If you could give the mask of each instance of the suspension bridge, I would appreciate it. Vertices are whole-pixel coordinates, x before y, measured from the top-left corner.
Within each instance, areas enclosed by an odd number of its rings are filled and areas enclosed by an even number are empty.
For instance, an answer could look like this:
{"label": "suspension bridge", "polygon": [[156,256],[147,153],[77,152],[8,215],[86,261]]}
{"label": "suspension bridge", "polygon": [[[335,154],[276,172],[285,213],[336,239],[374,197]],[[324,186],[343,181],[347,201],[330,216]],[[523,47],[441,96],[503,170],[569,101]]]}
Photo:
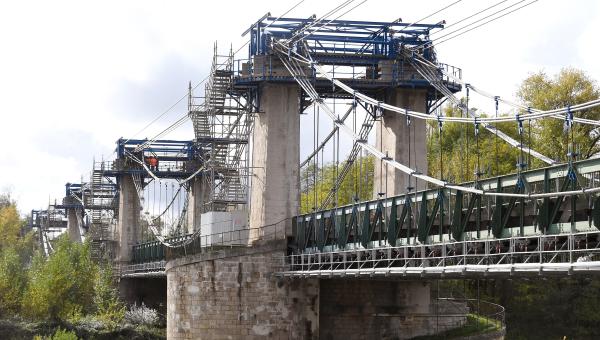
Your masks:
{"label": "suspension bridge", "polygon": [[[439,38],[430,38],[445,27],[445,23],[360,21],[342,20],[331,16],[343,9],[353,10],[349,0],[322,17],[303,18],[263,16],[242,33],[250,42],[239,50],[220,55],[216,44],[211,68],[202,91],[189,84],[187,112],[171,126],[151,139],[118,139],[113,159],[95,161],[88,181],[66,184],[65,197],[44,210],[32,212],[30,226],[37,229],[44,251],[52,253],[51,235],[66,229],[72,241],[89,240],[95,260],[115,263],[125,295],[158,299],[166,294],[169,338],[211,337],[354,338],[393,336],[403,338],[442,331],[465,324],[462,316],[448,312],[454,308],[468,308],[468,304],[443,301],[434,308],[446,311],[447,321],[433,330],[429,317],[433,304],[428,288],[431,279],[593,274],[600,270],[600,158],[580,159],[573,141],[564,160],[555,160],[531,148],[523,125],[543,119],[562,119],[567,131],[577,124],[600,125],[600,121],[581,118],[577,114],[600,105],[600,99],[549,110],[526,107],[491,94],[464,80],[460,68],[439,62],[434,46]],[[476,144],[483,128],[520,152],[514,174],[486,178],[477,151],[473,181],[453,183],[444,174],[445,156],[440,149],[438,175],[427,172],[426,121],[434,121],[441,142],[447,123],[474,127]],[[318,172],[329,161],[335,169],[326,195],[301,202],[323,178]],[[486,96],[496,107],[495,115],[481,116],[469,106],[469,95]],[[301,119],[312,119],[313,148],[300,160]],[[162,138],[189,119],[193,122],[194,136],[182,141]],[[350,174],[355,172],[354,199],[350,204],[340,204],[339,190]],[[516,125],[518,141],[497,126],[502,122]],[[443,105],[454,105],[462,114],[458,116],[443,115]],[[362,164],[365,154],[375,158],[373,171],[368,171]],[[498,12],[500,16],[533,3],[513,4]],[[498,112],[503,105],[514,110],[509,115]],[[235,58],[244,47],[248,50],[246,58]],[[532,169],[531,158],[546,166]],[[455,96],[466,89],[466,102]],[[346,154],[340,151],[345,143],[351,146]]]}

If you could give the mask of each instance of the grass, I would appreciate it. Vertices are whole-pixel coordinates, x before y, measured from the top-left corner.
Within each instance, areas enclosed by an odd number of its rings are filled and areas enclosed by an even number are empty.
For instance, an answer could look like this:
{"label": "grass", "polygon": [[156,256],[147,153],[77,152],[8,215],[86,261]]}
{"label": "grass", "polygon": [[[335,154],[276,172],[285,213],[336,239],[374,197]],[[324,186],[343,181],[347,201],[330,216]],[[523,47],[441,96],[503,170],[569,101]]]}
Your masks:
{"label": "grass", "polygon": [[464,337],[478,334],[482,334],[500,330],[502,326],[501,322],[497,320],[484,317],[484,316],[473,314],[467,314],[467,322],[464,326],[450,330],[440,334],[435,335],[423,336],[412,338],[414,340],[433,340],[448,339]]}

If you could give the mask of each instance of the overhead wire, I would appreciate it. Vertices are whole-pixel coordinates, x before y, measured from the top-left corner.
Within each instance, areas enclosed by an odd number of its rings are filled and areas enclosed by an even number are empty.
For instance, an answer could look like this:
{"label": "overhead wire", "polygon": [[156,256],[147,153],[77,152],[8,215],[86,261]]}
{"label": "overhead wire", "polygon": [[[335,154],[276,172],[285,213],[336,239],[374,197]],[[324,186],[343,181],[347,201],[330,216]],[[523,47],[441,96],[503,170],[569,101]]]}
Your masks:
{"label": "overhead wire", "polygon": [[420,19],[404,27],[396,33],[400,33],[409,28],[439,13],[463,1],[464,0],[458,0],[454,2]]}
{"label": "overhead wire", "polygon": [[[328,21],[327,23],[323,24],[316,29],[311,31],[307,34],[302,37],[302,39],[305,39],[315,33],[316,33],[328,25],[332,22],[339,19],[355,9],[367,2],[369,0],[364,0],[359,3],[345,12],[335,18]],[[354,0],[350,1],[353,2]]]}
{"label": "overhead wire", "polygon": [[[376,157],[380,159],[399,170],[430,183],[443,188],[463,191],[486,196],[501,196],[506,197],[529,198],[529,199],[587,193],[591,193],[600,191],[600,187],[596,188],[583,188],[579,190],[535,194],[533,193],[511,193],[497,192],[459,185],[453,184],[449,182],[419,173],[415,170],[408,167],[386,156],[379,150],[369,144],[365,141],[361,141],[359,136],[354,133],[351,128],[341,122],[337,121],[335,115],[326,103],[320,97],[310,82],[306,80],[301,67],[292,65],[295,62],[306,60],[304,57],[286,59],[286,55],[298,55],[296,52],[288,50],[285,45],[279,43],[281,52],[280,59],[286,68],[303,89],[323,110],[333,121],[338,127],[353,139],[362,148]],[[314,61],[310,61],[312,66],[317,68],[319,67]]]}
{"label": "overhead wire", "polygon": [[294,34],[294,35],[285,41],[288,43],[294,43],[299,35],[304,34],[304,32],[310,29],[322,21],[323,21],[340,10],[347,6],[351,3],[355,1],[356,0],[346,0],[332,9],[328,12],[326,13],[318,19],[303,27],[295,33]]}
{"label": "overhead wire", "polygon": [[457,21],[449,25],[445,26],[439,30],[431,33],[430,37],[450,28],[455,26],[482,13],[483,13],[499,5],[508,1],[509,0],[503,0],[491,6],[485,8],[475,13]]}
{"label": "overhead wire", "polygon": [[[151,141],[154,141],[159,138],[161,138],[156,136],[163,136],[178,128],[186,122],[188,117],[187,112],[172,124],[152,138]],[[186,94],[181,97],[172,105],[166,110],[157,116],[149,123],[143,128],[135,134],[133,138],[137,135],[144,131],[153,124],[177,106],[182,101],[189,95],[189,90]],[[284,13],[268,24],[265,28],[267,28],[277,21],[282,17],[286,15],[296,8],[306,0],[300,0],[287,10]],[[210,77],[211,75],[209,74],[194,86],[191,89],[192,91],[198,88],[202,84],[206,82]],[[238,48],[233,54],[234,55],[241,51],[249,42],[251,40],[248,40]],[[126,142],[127,142],[132,139],[127,139]]]}
{"label": "overhead wire", "polygon": [[[478,25],[474,27],[468,29],[455,35],[436,43],[437,46],[443,43],[451,40],[462,35],[472,31],[483,26],[517,11],[524,8],[529,6],[539,1],[540,0],[534,0],[514,9],[497,17],[493,18]],[[437,38],[432,41],[436,41],[442,38],[466,28],[471,25],[485,19],[481,19],[477,21],[464,27],[454,31],[450,33]],[[508,7],[502,10],[498,11],[491,15],[484,18],[488,18],[493,15],[501,12],[507,9],[512,7],[517,4],[521,3],[527,0],[521,0],[515,4]]]}

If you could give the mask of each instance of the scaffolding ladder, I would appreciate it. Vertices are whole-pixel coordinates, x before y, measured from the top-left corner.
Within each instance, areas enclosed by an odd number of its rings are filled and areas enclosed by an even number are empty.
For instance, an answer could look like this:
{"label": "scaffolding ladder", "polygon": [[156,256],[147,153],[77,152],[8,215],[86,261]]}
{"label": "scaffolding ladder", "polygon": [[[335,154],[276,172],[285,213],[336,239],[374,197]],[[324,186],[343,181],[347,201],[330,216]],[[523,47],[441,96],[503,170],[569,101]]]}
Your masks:
{"label": "scaffolding ladder", "polygon": [[89,234],[91,251],[91,255],[94,260],[108,259],[112,259],[114,247],[115,239],[113,231],[114,217],[117,213],[118,201],[118,193],[115,186],[106,179],[103,174],[107,163],[101,162],[99,163],[94,163],[94,166],[89,184],[88,194],[84,196],[84,200],[85,206],[89,208],[89,219],[90,217]]}
{"label": "scaffolding ladder", "polygon": [[[202,147],[204,158],[205,170],[203,179],[210,188],[210,194],[208,200],[204,205],[204,211],[223,211],[238,207],[247,203],[248,181],[248,150],[247,146],[252,126],[252,116],[246,104],[247,100],[240,94],[233,91],[233,53],[231,49],[228,55],[219,55],[215,43],[211,72],[204,89],[204,97],[194,97],[190,85],[188,107],[190,116],[193,122],[196,141]],[[195,102],[199,100],[203,100],[199,105]]]}

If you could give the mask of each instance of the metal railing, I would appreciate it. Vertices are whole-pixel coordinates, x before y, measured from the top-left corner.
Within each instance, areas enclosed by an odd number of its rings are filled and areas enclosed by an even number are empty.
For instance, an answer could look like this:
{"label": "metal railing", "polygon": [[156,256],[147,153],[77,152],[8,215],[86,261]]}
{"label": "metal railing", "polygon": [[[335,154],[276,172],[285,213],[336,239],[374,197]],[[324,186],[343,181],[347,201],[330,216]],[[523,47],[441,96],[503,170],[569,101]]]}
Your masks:
{"label": "metal railing", "polygon": [[[389,67],[382,67],[376,63],[369,66],[362,64],[346,64],[342,65],[328,64],[323,66],[327,69],[333,78],[340,79],[353,80],[359,82],[367,82],[390,83],[391,84],[421,82],[428,85],[428,81],[424,78],[407,62],[400,62],[389,65]],[[286,72],[283,65],[274,55],[263,63],[256,63],[251,59],[236,59],[234,62],[234,82],[263,81],[270,80],[274,81],[279,80],[293,79],[293,77]],[[440,81],[445,83],[454,87],[462,86],[453,79],[446,74],[462,79],[462,69],[446,64],[439,63],[438,67],[445,72],[439,72]],[[319,78],[315,69],[307,69],[306,73],[313,81],[322,80],[329,82],[329,80]]]}
{"label": "metal railing", "polygon": [[120,277],[150,276],[161,276],[165,275],[166,260],[151,262],[136,264],[120,265],[116,266],[116,271]]}
{"label": "metal railing", "polygon": [[[568,164],[560,164],[546,168],[481,180],[477,184],[487,192],[517,193],[519,177],[530,194],[548,195],[540,198],[502,198],[485,195],[480,196],[439,188],[419,191],[414,194],[391,196],[304,214],[295,217],[296,232],[295,236],[299,252],[311,252],[313,248],[348,249],[347,245],[361,241],[363,247],[381,247],[412,243],[418,241],[425,244],[452,240],[498,238],[517,236],[556,235],[581,232],[596,231],[600,228],[600,199],[583,192],[560,197],[561,186],[572,183],[569,173],[577,175],[577,188],[590,189],[595,188],[600,174],[600,159],[589,159]],[[468,187],[476,186],[474,181],[461,184]]]}
{"label": "metal railing", "polygon": [[501,305],[486,301],[477,299],[459,298],[435,298],[430,308],[434,311],[427,315],[415,315],[416,317],[428,319],[430,327],[435,330],[435,334],[442,336],[454,330],[467,327],[471,329],[468,335],[472,335],[505,330],[505,308]]}
{"label": "metal railing", "polygon": [[255,240],[265,241],[285,239],[286,235],[286,225],[290,221],[288,219],[267,226],[219,232],[206,235],[198,234],[190,234],[166,238],[163,242],[170,244],[168,246],[158,241],[147,242],[135,245],[132,249],[133,255],[133,262],[137,264],[167,260],[173,259],[178,257],[228,248],[241,247],[250,247]]}
{"label": "metal railing", "polygon": [[409,245],[393,247],[364,248],[358,244],[352,244],[353,249],[338,251],[337,250],[290,255],[285,257],[288,270],[278,275],[295,277],[322,276],[328,277],[350,275],[385,276],[394,275],[433,276],[438,277],[469,274],[474,275],[514,274],[533,275],[586,272],[600,272],[600,262],[594,260],[600,253],[600,232],[591,232],[557,235],[543,235],[496,239],[474,240],[424,245]]}

